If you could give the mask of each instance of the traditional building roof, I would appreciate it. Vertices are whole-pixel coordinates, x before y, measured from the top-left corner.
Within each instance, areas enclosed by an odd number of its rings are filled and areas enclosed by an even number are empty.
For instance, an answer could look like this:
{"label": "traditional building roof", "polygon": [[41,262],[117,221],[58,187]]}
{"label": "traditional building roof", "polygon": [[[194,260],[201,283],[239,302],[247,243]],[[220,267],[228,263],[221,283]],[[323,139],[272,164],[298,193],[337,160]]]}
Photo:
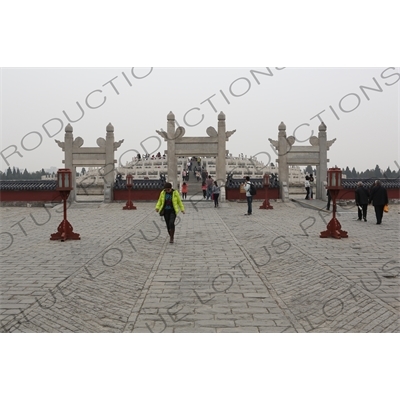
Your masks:
{"label": "traditional building roof", "polygon": [[0,181],[0,191],[49,191],[56,190],[57,184],[57,180],[34,180],[14,181],[10,181],[4,180],[6,181]]}
{"label": "traditional building roof", "polygon": [[[157,189],[161,190],[164,189],[164,185],[165,181],[163,180],[133,180],[133,190],[152,190]],[[125,190],[127,189],[126,184],[126,180],[122,180],[120,181],[115,183],[114,186],[114,190]]]}
{"label": "traditional building roof", "polygon": [[[25,181],[0,181],[0,191],[52,191],[57,189],[57,180],[27,180]],[[133,180],[133,189],[142,190],[163,189],[165,181],[164,179],[154,180],[145,179]],[[343,179],[342,184],[344,189],[357,189],[357,183],[361,181],[368,190],[371,187],[375,181],[375,179]],[[395,178],[391,179],[379,179],[383,187],[387,189],[400,189],[400,178]],[[239,188],[243,182],[243,178],[237,179],[228,176],[226,186],[229,188]],[[126,190],[126,180],[121,180],[114,184],[114,190]],[[251,179],[251,182],[254,183],[257,188],[263,188],[263,179]],[[279,187],[279,180],[270,177],[270,188]]]}
{"label": "traditional building roof", "polygon": [[345,179],[342,179],[342,182],[343,188],[348,189],[356,189],[357,187],[357,183],[361,181],[362,183],[363,181],[363,186],[368,189],[370,188],[377,179],[381,182],[382,186],[387,189],[400,188],[400,178],[383,179],[374,178],[368,179],[364,179],[349,178]]}

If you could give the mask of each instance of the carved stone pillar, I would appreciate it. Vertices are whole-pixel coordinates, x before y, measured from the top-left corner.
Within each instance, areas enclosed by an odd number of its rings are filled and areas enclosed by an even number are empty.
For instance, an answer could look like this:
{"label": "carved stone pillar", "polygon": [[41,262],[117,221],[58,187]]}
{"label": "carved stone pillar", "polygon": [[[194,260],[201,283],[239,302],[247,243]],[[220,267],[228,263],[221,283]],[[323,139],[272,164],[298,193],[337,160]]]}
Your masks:
{"label": "carved stone pillar", "polygon": [[167,154],[168,160],[167,158],[168,174],[168,180],[172,185],[174,189],[177,189],[177,161],[175,147],[176,149],[175,142],[176,137],[175,132],[175,116],[171,111],[167,117]]}
{"label": "carved stone pillar", "polygon": [[226,196],[225,192],[226,174],[226,161],[225,157],[226,153],[226,140],[227,142],[226,133],[226,118],[224,113],[220,112],[218,116],[218,145],[216,161],[216,177],[218,185],[221,187],[221,201],[224,201]]}
{"label": "carved stone pillar", "polygon": [[319,127],[318,140],[319,138],[319,166],[317,166],[317,175],[316,179],[317,189],[317,199],[321,199],[325,201],[327,200],[326,190],[324,187],[324,181],[327,181],[327,161],[328,163],[327,154],[328,147],[327,144],[327,128],[323,121]]}
{"label": "carved stone pillar", "polygon": [[281,198],[285,202],[284,189],[284,182],[287,189],[289,182],[289,174],[287,160],[288,147],[288,143],[286,133],[286,126],[282,121],[278,128],[279,131],[278,136],[278,163],[279,163],[278,167],[279,179]]}
{"label": "carved stone pillar", "polygon": [[106,131],[107,131],[106,135],[105,152],[106,150],[105,156],[104,179],[104,191],[105,195],[104,200],[106,202],[113,202],[113,197],[114,171],[115,168],[114,163],[114,127],[110,122],[107,126]]}
{"label": "carved stone pillar", "polygon": [[70,169],[72,173],[71,175],[72,181],[72,185],[73,189],[70,193],[68,200],[70,202],[76,201],[76,191],[77,193],[76,184],[76,169],[73,165],[73,128],[69,123],[65,128],[65,140],[63,149],[65,158],[64,163],[66,169]]}

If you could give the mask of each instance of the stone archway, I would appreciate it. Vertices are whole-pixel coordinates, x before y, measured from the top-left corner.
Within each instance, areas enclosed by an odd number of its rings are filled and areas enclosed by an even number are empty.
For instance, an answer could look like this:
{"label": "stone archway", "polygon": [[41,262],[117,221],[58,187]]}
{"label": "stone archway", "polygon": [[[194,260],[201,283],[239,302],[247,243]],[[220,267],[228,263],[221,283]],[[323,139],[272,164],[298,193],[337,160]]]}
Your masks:
{"label": "stone archway", "polygon": [[318,137],[312,136],[309,140],[311,146],[293,146],[296,141],[294,136],[286,137],[286,126],[282,121],[279,126],[278,141],[269,139],[272,145],[276,149],[278,157],[278,170],[280,186],[280,196],[283,201],[289,201],[288,192],[289,165],[307,165],[316,166],[316,198],[326,200],[326,191],[323,190],[327,175],[327,164],[329,160],[327,158],[327,152],[336,139],[327,141],[327,128],[323,121],[319,127]]}
{"label": "stone archway", "polygon": [[69,123],[65,129],[65,142],[55,141],[64,152],[65,156],[64,163],[66,168],[72,170],[72,182],[73,190],[70,195],[69,200],[76,201],[76,168],[89,166],[96,167],[104,167],[104,202],[112,202],[113,198],[113,187],[115,164],[117,162],[114,158],[114,153],[120,146],[124,140],[117,142],[114,141],[114,128],[110,122],[106,128],[106,139],[98,137],[97,142],[98,147],[82,147],[84,142],[82,138],[78,137],[74,140],[72,132],[73,128]]}
{"label": "stone archway", "polygon": [[[176,128],[175,116],[171,111],[167,117],[167,132],[155,130],[167,143],[167,152],[168,180],[172,183],[173,187],[177,188],[177,157],[184,157],[196,155],[203,157],[216,157],[216,178],[218,182],[225,182],[226,178],[226,143],[230,137],[236,130],[230,131],[226,131],[226,117],[222,111],[218,116],[218,131],[213,127],[207,128],[206,132],[209,137],[183,137],[185,133],[185,128],[180,126]],[[225,187],[221,184],[221,200],[225,200]]]}

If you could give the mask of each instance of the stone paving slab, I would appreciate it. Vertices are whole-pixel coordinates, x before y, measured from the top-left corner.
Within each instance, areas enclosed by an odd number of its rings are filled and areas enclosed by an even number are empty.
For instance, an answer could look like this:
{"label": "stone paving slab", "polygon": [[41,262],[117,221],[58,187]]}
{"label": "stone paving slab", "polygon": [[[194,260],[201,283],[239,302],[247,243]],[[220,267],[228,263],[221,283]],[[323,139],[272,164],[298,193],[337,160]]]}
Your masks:
{"label": "stone paving slab", "polygon": [[350,237],[345,239],[319,239],[319,233],[324,230],[331,217],[321,201],[272,202],[274,210],[259,210],[260,202],[253,202],[253,216],[244,216],[248,205],[238,202],[224,202],[216,209],[211,201],[196,199],[185,201],[186,214],[178,217],[174,245],[169,244],[164,221],[154,210],[154,203],[139,203],[136,211],[124,211],[121,204],[75,203],[69,206],[68,219],[82,240],[62,242],[48,240],[62,219],[62,208],[2,208],[0,218],[1,235],[0,248],[0,332],[197,332],[201,333],[310,332],[399,332],[400,295],[399,236],[399,205],[392,205],[389,213],[384,215],[382,225],[376,226],[373,207],[368,208],[368,222],[357,221],[356,209],[350,205],[339,208],[338,219]]}

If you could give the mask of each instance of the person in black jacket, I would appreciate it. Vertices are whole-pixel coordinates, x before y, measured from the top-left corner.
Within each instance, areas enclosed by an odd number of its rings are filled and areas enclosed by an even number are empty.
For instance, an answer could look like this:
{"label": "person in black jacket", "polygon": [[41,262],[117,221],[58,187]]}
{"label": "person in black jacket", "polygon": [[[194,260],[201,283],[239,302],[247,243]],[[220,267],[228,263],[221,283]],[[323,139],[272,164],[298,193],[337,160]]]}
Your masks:
{"label": "person in black jacket", "polygon": [[371,190],[369,200],[370,205],[372,203],[375,209],[376,218],[377,220],[376,224],[381,224],[383,215],[383,212],[384,206],[388,204],[388,197],[386,189],[382,186],[380,181],[376,179],[374,187]]}
{"label": "person in black jacket", "polygon": [[363,218],[366,223],[367,221],[366,217],[367,215],[367,211],[369,199],[369,194],[368,190],[364,187],[362,182],[358,182],[356,191],[355,192],[355,200],[358,211],[358,220],[361,220]]}

